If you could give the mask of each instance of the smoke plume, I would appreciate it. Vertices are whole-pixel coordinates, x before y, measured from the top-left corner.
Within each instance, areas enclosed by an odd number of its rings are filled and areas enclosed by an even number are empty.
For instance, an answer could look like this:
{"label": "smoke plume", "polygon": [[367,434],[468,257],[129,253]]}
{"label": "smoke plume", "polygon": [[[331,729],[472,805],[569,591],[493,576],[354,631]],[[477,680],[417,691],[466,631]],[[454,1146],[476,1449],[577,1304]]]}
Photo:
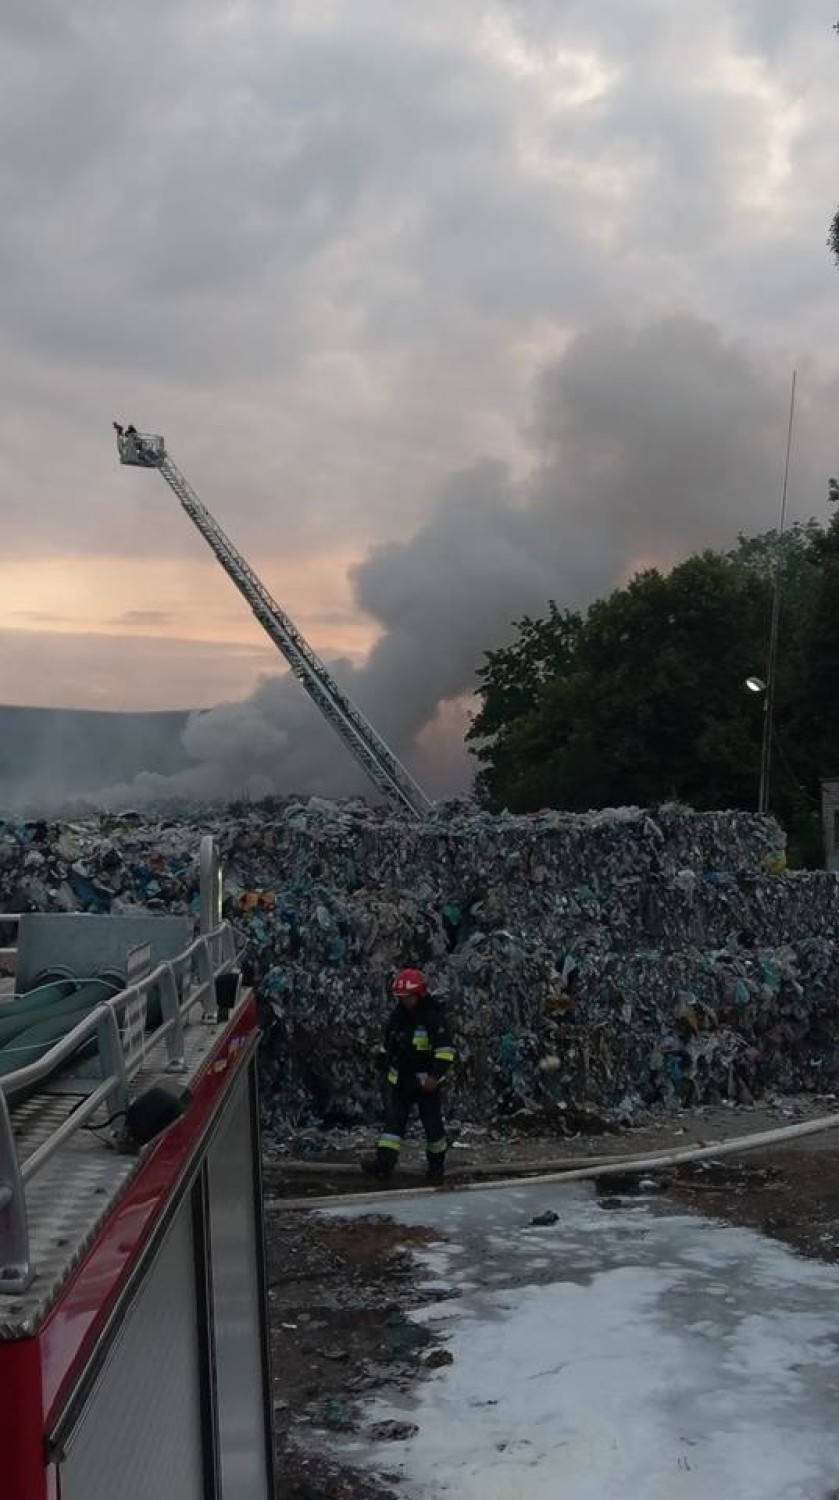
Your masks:
{"label": "smoke plume", "polygon": [[[712,325],[683,315],[640,327],[612,326],[581,333],[539,381],[530,433],[535,462],[529,479],[515,483],[504,465],[484,460],[451,478],[418,531],[410,539],[373,548],[351,578],[357,603],[382,629],[367,663],[330,662],[335,675],[434,795],[463,790],[471,775],[461,736],[482,653],[509,640],[516,618],[543,611],[552,597],[562,606],[580,607],[646,564],[668,565],[697,548],[731,546],[740,531],[766,531],[776,523],[788,395],[788,369],[724,340]],[[183,737],[191,766],[171,776],[146,775],[110,791],[106,800],[294,792],[339,795],[368,789],[360,772],[288,674],[263,680],[249,699],[191,716]],[[801,380],[791,501],[792,519],[822,511],[829,460],[825,445],[836,392],[809,376]]]}

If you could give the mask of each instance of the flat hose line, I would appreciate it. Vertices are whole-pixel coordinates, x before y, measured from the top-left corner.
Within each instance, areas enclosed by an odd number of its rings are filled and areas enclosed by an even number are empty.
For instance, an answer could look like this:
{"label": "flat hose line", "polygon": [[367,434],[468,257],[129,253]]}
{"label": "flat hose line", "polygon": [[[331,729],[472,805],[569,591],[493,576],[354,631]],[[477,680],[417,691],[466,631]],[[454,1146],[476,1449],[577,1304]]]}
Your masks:
{"label": "flat hose line", "polygon": [[[638,1152],[615,1154],[599,1154],[551,1159],[535,1163],[515,1162],[476,1163],[463,1167],[459,1170],[473,1176],[498,1176],[502,1175],[526,1177],[537,1173],[560,1172],[580,1167],[610,1164],[634,1160]],[[287,1174],[292,1177],[330,1176],[357,1176],[359,1169],[357,1162],[296,1159],[282,1160],[275,1164],[279,1175]],[[669,1155],[669,1150],[648,1153],[654,1155]]]}
{"label": "flat hose line", "polygon": [[681,1148],[677,1150],[631,1157],[614,1158],[569,1169],[543,1172],[536,1175],[457,1184],[442,1188],[420,1187],[405,1189],[380,1189],[376,1191],[316,1198],[269,1198],[265,1205],[274,1211],[362,1206],[434,1196],[440,1193],[478,1192],[535,1186],[552,1186],[624,1175],[628,1172],[654,1172],[665,1167],[718,1158],[771,1147],[839,1128],[839,1112],[804,1123],[727,1139],[710,1146]]}

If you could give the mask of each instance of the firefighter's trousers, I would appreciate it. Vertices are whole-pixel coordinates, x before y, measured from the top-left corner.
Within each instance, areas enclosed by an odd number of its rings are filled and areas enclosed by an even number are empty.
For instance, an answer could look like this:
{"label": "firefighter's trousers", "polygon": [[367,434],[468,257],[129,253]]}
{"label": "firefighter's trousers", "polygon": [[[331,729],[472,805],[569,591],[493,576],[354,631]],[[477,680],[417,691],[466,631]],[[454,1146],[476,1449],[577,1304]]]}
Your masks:
{"label": "firefighter's trousers", "polygon": [[443,1123],[441,1094],[439,1089],[433,1092],[426,1092],[418,1085],[412,1083],[408,1086],[389,1084],[387,1091],[384,1130],[378,1141],[378,1158],[380,1171],[391,1173],[397,1164],[407,1125],[413,1109],[417,1106],[425,1134],[429,1172],[435,1176],[442,1176],[448,1144]]}

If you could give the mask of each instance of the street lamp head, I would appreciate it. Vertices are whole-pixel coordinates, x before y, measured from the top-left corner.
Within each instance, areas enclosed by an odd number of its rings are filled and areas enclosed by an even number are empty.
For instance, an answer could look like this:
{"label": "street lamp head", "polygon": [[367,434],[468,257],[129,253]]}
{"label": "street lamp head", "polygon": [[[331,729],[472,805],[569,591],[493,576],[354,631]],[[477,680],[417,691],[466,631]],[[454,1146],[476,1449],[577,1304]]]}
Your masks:
{"label": "street lamp head", "polygon": [[767,685],[764,680],[756,676],[750,676],[745,680],[745,685],[748,690],[755,694],[765,693],[767,689]]}

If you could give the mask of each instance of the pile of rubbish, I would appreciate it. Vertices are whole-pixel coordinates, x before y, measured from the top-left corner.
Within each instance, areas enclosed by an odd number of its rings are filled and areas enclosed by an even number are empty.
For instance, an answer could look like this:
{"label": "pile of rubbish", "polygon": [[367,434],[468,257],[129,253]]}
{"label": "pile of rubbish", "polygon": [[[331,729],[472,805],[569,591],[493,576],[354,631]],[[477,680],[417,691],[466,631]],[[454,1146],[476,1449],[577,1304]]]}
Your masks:
{"label": "pile of rubbish", "polygon": [[644,1108],[748,1100],[767,1090],[826,1089],[839,1072],[839,906],[834,875],[784,872],[784,837],[774,820],[740,813],[694,813],[683,808],[493,817],[467,804],[447,804],[419,824],[364,804],[273,799],[158,817],[129,812],[72,822],[0,822],[0,910],[130,911],[139,907],[198,915],[198,846],[202,833],[215,835],[225,868],[224,911],[240,936],[243,967],[259,996],[263,1021],[264,1103],[268,1130],[280,1142],[290,1129],[354,1125],[378,1112],[381,1084],[374,1056],[388,1009],[391,974],[406,964],[424,967],[434,991],[446,999],[458,1041],[457,1114],[489,1124],[537,1113],[557,1122],[590,1109],[629,1121]]}

